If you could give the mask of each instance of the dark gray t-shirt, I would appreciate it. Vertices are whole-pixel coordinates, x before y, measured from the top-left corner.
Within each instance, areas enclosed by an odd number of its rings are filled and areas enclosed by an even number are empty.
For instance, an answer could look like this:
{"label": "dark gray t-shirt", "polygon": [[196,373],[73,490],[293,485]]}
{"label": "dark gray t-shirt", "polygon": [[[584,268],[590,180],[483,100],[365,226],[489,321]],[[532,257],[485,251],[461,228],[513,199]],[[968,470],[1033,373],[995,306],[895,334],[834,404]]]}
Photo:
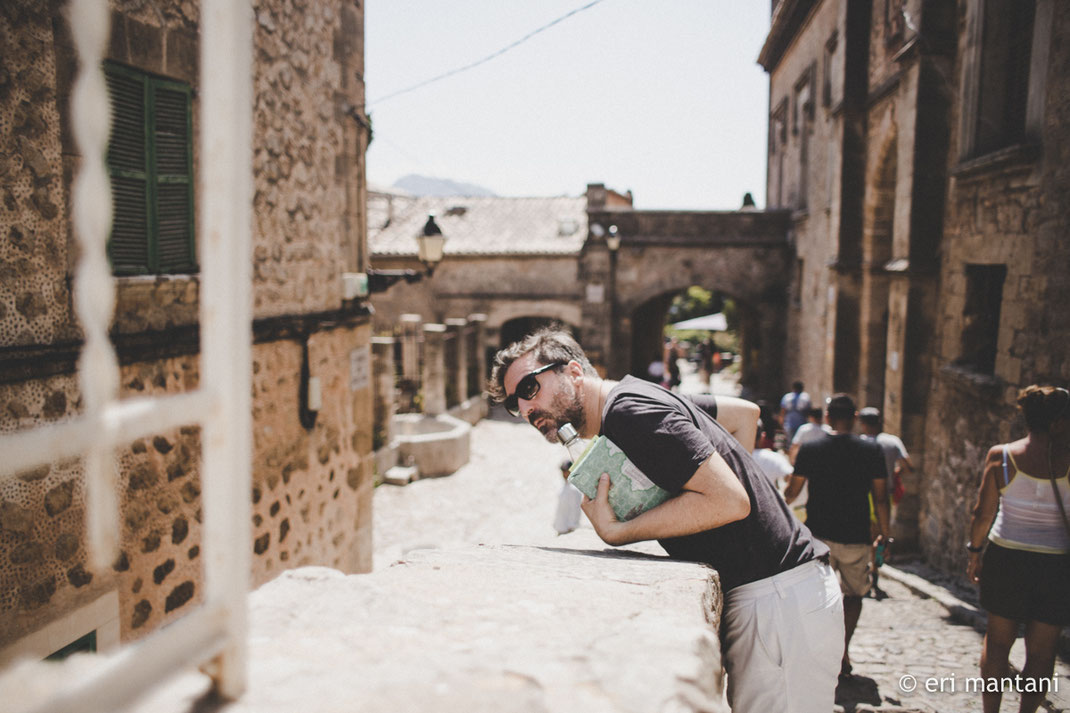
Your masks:
{"label": "dark gray t-shirt", "polygon": [[786,571],[827,553],[827,547],[813,537],[807,528],[795,517],[746,450],[697,404],[655,384],[627,376],[609,392],[602,416],[602,434],[622,448],[630,460],[656,484],[676,494],[713,452],[717,452],[741,481],[749,497],[751,513],[742,520],[696,534],[659,540],[659,544],[674,558],[707,563],[719,572],[723,591]]}
{"label": "dark gray t-shirt", "polygon": [[829,435],[801,446],[795,459],[794,474],[806,478],[808,483],[807,521],[814,534],[823,540],[844,544],[867,544],[871,542],[869,497],[873,480],[886,478],[887,474],[883,452],[875,442],[864,440],[853,433]]}

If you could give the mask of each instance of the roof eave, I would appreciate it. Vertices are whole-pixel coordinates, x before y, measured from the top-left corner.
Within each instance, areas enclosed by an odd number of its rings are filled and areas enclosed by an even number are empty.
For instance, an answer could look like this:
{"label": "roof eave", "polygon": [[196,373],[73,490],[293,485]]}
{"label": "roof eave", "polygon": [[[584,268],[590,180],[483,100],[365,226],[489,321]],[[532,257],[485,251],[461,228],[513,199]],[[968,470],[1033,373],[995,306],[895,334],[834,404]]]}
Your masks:
{"label": "roof eave", "polygon": [[819,0],[782,0],[777,6],[771,19],[771,27],[757,61],[768,73],[772,73],[782,58],[787,48],[798,32],[807,17]]}

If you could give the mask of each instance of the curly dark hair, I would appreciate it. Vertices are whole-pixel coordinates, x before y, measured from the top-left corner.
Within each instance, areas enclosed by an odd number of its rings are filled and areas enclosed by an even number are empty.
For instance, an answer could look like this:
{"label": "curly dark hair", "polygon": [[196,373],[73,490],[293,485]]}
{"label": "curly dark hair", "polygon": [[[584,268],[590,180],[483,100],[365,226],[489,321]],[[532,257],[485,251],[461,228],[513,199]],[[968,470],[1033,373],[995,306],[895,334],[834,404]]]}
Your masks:
{"label": "curly dark hair", "polygon": [[1017,403],[1022,413],[1029,431],[1038,432],[1047,432],[1052,424],[1056,420],[1070,416],[1070,393],[1064,388],[1047,385],[1030,385],[1020,390],[1017,399]]}
{"label": "curly dark hair", "polygon": [[582,348],[569,331],[560,327],[551,326],[542,328],[520,340],[501,350],[496,354],[487,386],[487,391],[493,401],[497,403],[504,401],[507,395],[504,386],[504,378],[507,371],[514,361],[528,353],[534,352],[539,365],[576,360],[582,367],[585,374],[597,377],[597,372],[590,363]]}

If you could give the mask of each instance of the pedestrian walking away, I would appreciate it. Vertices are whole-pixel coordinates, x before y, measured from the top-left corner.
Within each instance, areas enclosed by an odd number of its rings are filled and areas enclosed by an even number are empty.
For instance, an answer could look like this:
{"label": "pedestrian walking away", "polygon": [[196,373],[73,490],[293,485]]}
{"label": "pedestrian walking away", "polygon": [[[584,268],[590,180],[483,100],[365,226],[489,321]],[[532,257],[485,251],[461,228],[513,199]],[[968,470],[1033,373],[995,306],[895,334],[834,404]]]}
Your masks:
{"label": "pedestrian walking away", "polygon": [[583,509],[599,537],[613,546],[654,539],[674,558],[707,563],[718,571],[724,593],[722,636],[730,706],[736,712],[799,711],[828,713],[832,709],[844,638],[841,594],[828,560],[828,549],[794,516],[744,447],[692,400],[631,376],[616,382],[600,378],[570,333],[550,328],[535,333],[497,353],[488,387],[491,395],[554,442],[562,425],[570,422],[584,439],[601,435],[618,445],[646,477],[673,497],[627,521],[617,520],[608,501],[609,479],[603,475],[595,499],[584,498]]}
{"label": "pedestrian walking away", "polygon": [[[862,610],[862,602],[869,589],[869,568],[872,547],[888,540],[889,524],[886,471],[882,452],[875,443],[864,441],[852,432],[856,415],[855,403],[847,394],[836,394],[827,402],[826,415],[833,434],[802,445],[797,454],[794,471],[785,494],[786,502],[791,503],[806,483],[809,489],[806,525],[830,548],[832,565],[838,574],[844,597],[844,641],[840,677],[849,677],[852,673],[849,645]],[[877,541],[871,541],[869,496],[871,491],[878,515],[879,533]]]}
{"label": "pedestrian walking away", "polygon": [[1051,689],[1057,645],[1062,627],[1070,623],[1070,523],[1065,515],[1070,506],[1070,395],[1065,388],[1031,385],[1020,391],[1017,401],[1028,431],[1024,438],[992,447],[987,453],[966,547],[968,554],[967,576],[980,586],[980,604],[989,613],[981,658],[981,676],[985,683],[982,695],[984,713],[997,713],[1002,699],[1004,680],[1008,680],[1008,657],[1020,624],[1024,624],[1026,659],[1020,676],[1026,682],[1021,692],[1020,712],[1033,713]]}
{"label": "pedestrian walking away", "polygon": [[[902,478],[903,472],[913,472],[914,468],[904,443],[898,436],[882,431],[882,418],[880,410],[875,407],[865,407],[858,412],[862,439],[874,442],[881,448],[885,461],[890,502],[889,506],[892,513],[904,494]],[[879,599],[886,596],[879,586],[879,574],[882,561],[881,557],[874,557],[871,568],[871,595]],[[871,534],[876,537],[879,525],[875,508],[871,505]],[[887,545],[893,544],[890,537]]]}
{"label": "pedestrian walking away", "polygon": [[783,396],[780,403],[780,419],[787,440],[790,444],[796,429],[806,421],[806,414],[811,408],[811,400],[809,394],[804,391],[804,385],[802,381],[795,381],[792,386],[792,390]]}
{"label": "pedestrian walking away", "polygon": [[823,422],[824,414],[820,408],[810,408],[806,415],[807,420],[798,427],[789,441],[788,456],[793,464],[798,451],[802,444],[818,439],[832,432],[831,428]]}

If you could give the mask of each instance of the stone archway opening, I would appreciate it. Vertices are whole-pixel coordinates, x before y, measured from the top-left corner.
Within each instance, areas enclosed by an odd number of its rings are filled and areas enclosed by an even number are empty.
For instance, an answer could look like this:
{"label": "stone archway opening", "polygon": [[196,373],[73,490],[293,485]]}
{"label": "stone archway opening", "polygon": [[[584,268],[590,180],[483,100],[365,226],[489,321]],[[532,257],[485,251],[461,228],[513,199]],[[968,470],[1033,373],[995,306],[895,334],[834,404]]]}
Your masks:
{"label": "stone archway opening", "polygon": [[[740,353],[742,331],[735,300],[715,290],[710,290],[697,284],[682,289],[660,293],[648,299],[633,310],[630,318],[631,334],[629,373],[636,377],[657,380],[658,372],[651,373],[651,367],[664,361],[666,340],[675,337],[684,350],[682,357],[690,362],[704,384],[704,392],[709,390],[709,379],[713,370],[737,361]],[[703,316],[718,312],[725,312],[729,329],[723,332],[712,332],[704,330],[674,330],[671,325],[695,317]],[[721,354],[731,354],[726,359]]]}

